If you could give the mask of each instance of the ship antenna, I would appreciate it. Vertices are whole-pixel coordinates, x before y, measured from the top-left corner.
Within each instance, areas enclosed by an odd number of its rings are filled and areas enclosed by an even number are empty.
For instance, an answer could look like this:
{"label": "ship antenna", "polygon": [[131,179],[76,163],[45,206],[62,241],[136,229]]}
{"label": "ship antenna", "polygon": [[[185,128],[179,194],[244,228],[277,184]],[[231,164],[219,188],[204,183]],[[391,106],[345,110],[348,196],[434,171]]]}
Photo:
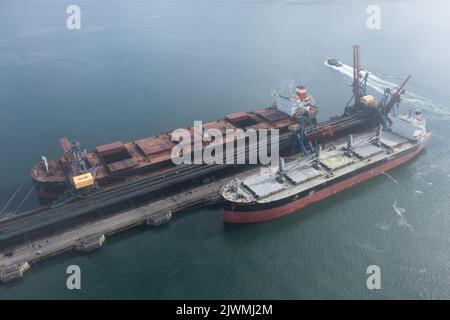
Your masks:
{"label": "ship antenna", "polygon": [[291,80],[289,88],[289,98],[292,98],[293,94],[294,86],[294,80]]}
{"label": "ship antenna", "polygon": [[359,45],[354,45],[353,48],[353,82],[352,87],[353,85],[354,104],[357,105],[360,103],[361,94],[360,85],[360,80],[359,80],[361,68],[360,57],[360,49]]}
{"label": "ship antenna", "polygon": [[47,173],[49,172],[49,167],[47,159],[45,156],[41,156],[42,160],[44,163],[45,168]]}

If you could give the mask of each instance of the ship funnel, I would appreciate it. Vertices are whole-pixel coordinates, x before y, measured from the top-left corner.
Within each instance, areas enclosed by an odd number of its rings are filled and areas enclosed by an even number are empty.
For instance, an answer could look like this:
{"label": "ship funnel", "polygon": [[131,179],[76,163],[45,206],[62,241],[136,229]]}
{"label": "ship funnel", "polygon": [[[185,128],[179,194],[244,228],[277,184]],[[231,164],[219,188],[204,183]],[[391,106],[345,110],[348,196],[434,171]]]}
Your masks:
{"label": "ship funnel", "polygon": [[306,99],[307,95],[307,90],[305,86],[297,86],[296,88],[296,92],[297,96],[302,102]]}

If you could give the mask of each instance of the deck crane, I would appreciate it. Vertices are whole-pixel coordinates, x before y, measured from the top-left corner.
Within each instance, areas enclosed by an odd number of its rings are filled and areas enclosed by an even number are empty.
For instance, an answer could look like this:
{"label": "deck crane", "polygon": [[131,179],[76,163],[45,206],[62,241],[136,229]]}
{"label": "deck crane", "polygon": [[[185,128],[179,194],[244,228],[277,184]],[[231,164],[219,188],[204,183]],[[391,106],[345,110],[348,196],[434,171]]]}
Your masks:
{"label": "deck crane", "polygon": [[81,154],[81,153],[78,141],[74,143],[69,141],[67,138],[61,138],[60,141],[61,150],[63,154],[68,166],[70,170],[70,175],[77,176],[84,173],[88,172],[88,167],[86,163]]}
{"label": "deck crane", "polygon": [[295,115],[298,119],[299,129],[297,133],[301,154],[304,155],[309,151],[314,152],[317,147],[317,141],[315,137],[309,140],[307,136],[304,128],[310,127],[318,125],[317,124],[316,116],[318,112],[318,109],[315,105],[314,98],[307,93],[306,87],[302,86],[296,86],[296,95],[297,103],[299,107]]}
{"label": "deck crane", "polygon": [[388,114],[393,108],[396,104],[398,106],[401,100],[401,95],[406,92],[405,87],[406,83],[408,82],[412,75],[408,75],[408,76],[402,83],[398,89],[393,93],[390,88],[386,88],[382,97],[378,105],[377,110],[379,113],[383,123],[382,122],[383,126],[387,126],[389,121]]}
{"label": "deck crane", "polygon": [[360,97],[363,96],[365,96],[367,93],[366,94],[367,82],[369,75],[369,74],[367,71],[364,77],[361,81],[360,88]]}
{"label": "deck crane", "polygon": [[[315,114],[312,116],[306,112],[294,115],[290,112],[291,106],[289,103],[289,97],[284,97],[274,94],[277,108],[284,111],[291,116],[295,116],[298,124],[290,129],[296,134],[301,153],[304,155],[310,152],[317,152],[320,140],[333,135],[340,131],[349,130],[349,128],[360,126],[364,123],[371,125],[377,124],[381,122],[383,126],[387,126],[390,120],[387,115],[397,103],[399,104],[401,95],[405,92],[404,88],[410,77],[409,75],[396,91],[389,88],[386,89],[379,103],[373,96],[367,94],[367,89],[368,79],[370,75],[367,71],[362,72],[360,57],[360,49],[359,45],[353,45],[353,95],[346,105],[343,118],[347,118],[340,123],[334,122],[330,122],[330,124],[318,126],[315,119]],[[381,121],[377,118],[377,113],[380,117]],[[300,89],[305,87],[299,87]]]}
{"label": "deck crane", "polygon": [[75,189],[65,193],[61,198],[53,202],[51,206],[53,208],[63,205],[92,192],[92,191],[100,189],[95,179],[95,174],[98,168],[99,167],[93,168],[88,165],[83,154],[86,151],[81,151],[79,142],[72,142],[65,138],[61,138],[59,142],[64,157],[63,158],[62,163],[67,175],[72,182]]}
{"label": "deck crane", "polygon": [[89,167],[84,158],[81,151],[79,142],[72,143],[66,138],[61,138],[60,141],[61,149],[64,156],[65,162],[64,164],[68,167],[68,174],[72,176],[72,181],[76,189],[85,189],[88,187],[95,187],[95,181],[94,177],[96,169],[89,168]]}
{"label": "deck crane", "polygon": [[[366,72],[363,78],[361,72],[362,69],[360,59],[360,49],[359,45],[353,45],[353,81],[352,85],[353,89],[353,95],[345,106],[345,111],[347,114],[352,112],[354,107],[361,105],[361,97],[366,96],[366,91],[369,74],[370,73]],[[353,105],[349,104],[353,101]]]}
{"label": "deck crane", "polygon": [[299,124],[299,129],[297,133],[300,149],[302,156],[306,154],[308,150],[311,151],[315,151],[315,148],[318,146],[317,141],[315,137],[311,140],[308,141],[305,129],[307,126],[311,126],[316,125],[316,121],[315,117],[311,117],[307,114],[303,114],[298,120]]}
{"label": "deck crane", "polygon": [[[360,49],[359,45],[353,45],[353,81],[352,85],[353,89],[353,95],[345,107],[345,113],[350,114],[354,112],[356,107],[360,107],[362,103],[361,98],[366,96],[367,81],[370,73],[366,72],[362,80],[360,80],[362,67],[361,68],[360,55]],[[393,92],[390,88],[386,88],[380,101],[378,104],[376,109],[380,116],[381,117],[383,126],[386,126],[389,121],[388,114],[393,108],[394,106],[399,104],[401,95],[405,92],[404,87],[411,77],[411,75],[409,75],[402,83],[398,89]],[[353,105],[349,105],[353,99]]]}
{"label": "deck crane", "polygon": [[360,84],[360,80],[359,80],[361,76],[360,71],[361,71],[360,56],[360,49],[359,45],[354,45],[353,48],[353,85],[352,83],[353,90],[354,104],[357,105],[360,101],[361,95]]}
{"label": "deck crane", "polygon": [[[306,87],[302,85],[294,86],[293,81],[290,86],[288,94],[280,94],[274,90],[272,90],[272,96],[274,100],[274,104],[278,110],[279,110],[297,120],[297,125],[292,126],[292,131],[296,134],[301,153],[304,155],[310,151],[315,151],[317,144],[315,137],[310,138],[305,130],[306,128],[315,127],[317,124],[316,116],[318,111],[314,98],[309,94]],[[293,149],[296,146],[292,145]]]}
{"label": "deck crane", "polygon": [[377,110],[379,115],[382,120],[382,123],[385,128],[387,125],[388,119],[387,114],[386,114],[382,111],[390,99],[391,97],[391,89],[389,88],[385,88],[384,91],[383,95],[378,105]]}
{"label": "deck crane", "polygon": [[399,104],[401,100],[401,95],[405,93],[407,91],[404,89],[411,76],[412,75],[408,75],[406,79],[404,80],[400,86],[391,96],[388,102],[383,106],[382,107],[381,111],[385,114],[387,114],[391,111],[394,106]]}

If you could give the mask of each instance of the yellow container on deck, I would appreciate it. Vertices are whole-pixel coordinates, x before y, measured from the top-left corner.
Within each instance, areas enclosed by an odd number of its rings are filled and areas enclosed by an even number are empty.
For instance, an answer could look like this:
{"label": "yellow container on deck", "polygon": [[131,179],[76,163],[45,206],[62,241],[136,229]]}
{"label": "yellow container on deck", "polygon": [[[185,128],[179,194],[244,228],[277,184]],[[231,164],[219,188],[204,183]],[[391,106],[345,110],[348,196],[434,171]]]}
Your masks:
{"label": "yellow container on deck", "polygon": [[361,103],[363,103],[365,105],[376,105],[377,103],[377,101],[375,99],[372,95],[365,95],[367,96],[362,96],[361,99]]}
{"label": "yellow container on deck", "polygon": [[74,185],[77,190],[83,188],[94,185],[94,179],[91,173],[87,173],[85,174],[84,174],[76,176],[73,177],[73,181]]}

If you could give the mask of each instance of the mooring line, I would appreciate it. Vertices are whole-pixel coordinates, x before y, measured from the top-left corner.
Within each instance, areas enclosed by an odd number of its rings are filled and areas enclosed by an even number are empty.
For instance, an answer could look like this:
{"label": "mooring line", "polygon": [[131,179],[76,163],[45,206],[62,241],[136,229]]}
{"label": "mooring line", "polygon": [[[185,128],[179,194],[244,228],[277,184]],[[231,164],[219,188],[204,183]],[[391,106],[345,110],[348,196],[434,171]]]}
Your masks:
{"label": "mooring line", "polygon": [[15,192],[5,205],[0,212],[0,214],[4,214],[3,213],[9,205],[19,192],[22,188],[24,184],[22,183],[17,189]]}
{"label": "mooring line", "polygon": [[37,185],[33,185],[33,186],[30,191],[29,191],[25,197],[20,203],[13,213],[13,215],[15,215],[19,209],[31,194],[35,188],[36,186]]}

